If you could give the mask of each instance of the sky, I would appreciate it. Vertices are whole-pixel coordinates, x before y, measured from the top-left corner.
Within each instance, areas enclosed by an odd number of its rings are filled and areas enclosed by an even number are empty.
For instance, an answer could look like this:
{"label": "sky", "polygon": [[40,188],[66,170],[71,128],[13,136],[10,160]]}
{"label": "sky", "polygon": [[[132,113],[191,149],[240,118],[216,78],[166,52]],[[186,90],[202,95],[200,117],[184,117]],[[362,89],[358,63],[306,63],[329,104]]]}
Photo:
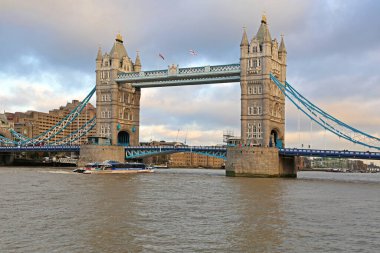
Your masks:
{"label": "sky", "polygon": [[[163,0],[58,0],[54,1],[44,0],[0,0],[0,110],[10,112],[31,110],[46,111],[64,105],[71,100],[84,98],[95,84],[95,59],[99,45],[105,53],[110,51],[117,33],[121,33],[129,56],[134,60],[139,50],[143,70],[164,69],[170,64],[177,64],[181,67],[239,63],[239,55],[242,27],[246,27],[249,40],[255,35],[259,27],[262,14],[266,14],[272,38],[279,39],[283,33],[288,54],[287,81],[307,98],[341,120],[372,135],[380,136],[380,29],[380,1],[372,0]],[[240,87],[239,83],[143,89],[141,101],[140,141],[161,140],[186,142],[191,145],[206,145],[222,143],[223,131],[232,130],[236,136],[240,136]],[[287,101],[286,110],[286,145],[292,147],[306,146],[351,149],[361,149],[315,127]],[[189,48],[198,52],[197,56],[189,55]],[[158,56],[159,52],[165,56],[165,62]]]}

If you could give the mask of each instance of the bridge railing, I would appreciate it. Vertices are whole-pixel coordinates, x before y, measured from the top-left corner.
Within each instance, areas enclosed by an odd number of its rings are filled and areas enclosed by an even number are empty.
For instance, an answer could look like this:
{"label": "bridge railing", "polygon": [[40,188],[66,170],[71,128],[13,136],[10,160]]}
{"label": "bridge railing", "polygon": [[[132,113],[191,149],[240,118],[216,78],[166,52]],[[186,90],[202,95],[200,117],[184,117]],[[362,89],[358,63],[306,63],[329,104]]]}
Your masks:
{"label": "bridge railing", "polygon": [[169,78],[174,76],[179,78],[184,77],[198,77],[214,75],[227,75],[231,74],[236,75],[240,75],[240,64],[231,64],[227,65],[204,66],[200,67],[176,68],[173,70],[167,69],[169,70],[160,70],[146,71],[126,73],[122,72],[118,74],[118,81],[140,82],[145,81],[160,79],[164,79]]}

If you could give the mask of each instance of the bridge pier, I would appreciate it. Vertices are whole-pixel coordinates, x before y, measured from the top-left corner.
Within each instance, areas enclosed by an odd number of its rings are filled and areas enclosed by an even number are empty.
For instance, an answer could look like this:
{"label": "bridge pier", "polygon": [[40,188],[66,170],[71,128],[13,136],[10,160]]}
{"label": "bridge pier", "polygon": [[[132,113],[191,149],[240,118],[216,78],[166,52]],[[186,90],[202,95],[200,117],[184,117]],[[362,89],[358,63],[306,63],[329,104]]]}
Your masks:
{"label": "bridge pier", "polygon": [[125,160],[125,149],[123,146],[109,145],[81,145],[80,150],[80,157],[78,161],[78,167],[82,167],[88,163],[97,162],[102,162],[106,160],[112,160],[122,162],[126,161]]}
{"label": "bridge pier", "polygon": [[246,146],[241,147],[227,147],[226,176],[239,177],[297,177],[297,172],[294,157],[281,156],[277,148],[252,147]]}
{"label": "bridge pier", "polygon": [[12,165],[14,161],[14,153],[0,153],[0,165]]}

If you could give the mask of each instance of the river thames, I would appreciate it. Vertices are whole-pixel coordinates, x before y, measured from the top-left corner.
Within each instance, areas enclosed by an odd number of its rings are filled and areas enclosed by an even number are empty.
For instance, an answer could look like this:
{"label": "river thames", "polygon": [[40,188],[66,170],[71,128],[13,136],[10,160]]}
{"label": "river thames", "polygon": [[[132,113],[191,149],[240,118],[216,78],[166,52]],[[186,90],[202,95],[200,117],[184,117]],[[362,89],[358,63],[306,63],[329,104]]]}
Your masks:
{"label": "river thames", "polygon": [[128,175],[92,175],[74,174],[69,169],[46,168],[0,167],[0,252],[180,252],[377,252],[380,248],[380,174],[348,174],[317,172],[300,172],[297,179],[276,179],[226,178],[223,170],[183,169],[159,170],[155,173]]}

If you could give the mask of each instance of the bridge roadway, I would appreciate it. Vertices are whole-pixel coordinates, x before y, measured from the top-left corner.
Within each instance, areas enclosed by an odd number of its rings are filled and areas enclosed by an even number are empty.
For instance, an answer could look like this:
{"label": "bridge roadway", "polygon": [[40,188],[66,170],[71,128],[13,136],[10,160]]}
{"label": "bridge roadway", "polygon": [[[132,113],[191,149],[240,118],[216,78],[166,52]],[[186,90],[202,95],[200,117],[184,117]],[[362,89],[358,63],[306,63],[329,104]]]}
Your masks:
{"label": "bridge roadway", "polygon": [[235,82],[240,82],[240,64],[229,64],[227,65],[221,65],[197,67],[182,68],[172,65],[168,69],[160,70],[125,73],[119,73],[116,82],[121,83],[132,83],[132,86],[141,88],[160,87],[179,86],[186,85],[215,84]]}
{"label": "bridge roadway", "polygon": [[[127,159],[148,157],[154,155],[166,154],[182,152],[191,152],[219,158],[226,159],[227,148],[219,146],[126,146],[125,149]],[[283,148],[279,149],[279,154],[286,156],[298,156],[321,157],[341,158],[360,159],[380,160],[380,152],[337,150],[300,149],[292,148]],[[56,146],[0,146],[0,152],[6,153],[9,152],[80,152],[80,145],[58,145]]]}

